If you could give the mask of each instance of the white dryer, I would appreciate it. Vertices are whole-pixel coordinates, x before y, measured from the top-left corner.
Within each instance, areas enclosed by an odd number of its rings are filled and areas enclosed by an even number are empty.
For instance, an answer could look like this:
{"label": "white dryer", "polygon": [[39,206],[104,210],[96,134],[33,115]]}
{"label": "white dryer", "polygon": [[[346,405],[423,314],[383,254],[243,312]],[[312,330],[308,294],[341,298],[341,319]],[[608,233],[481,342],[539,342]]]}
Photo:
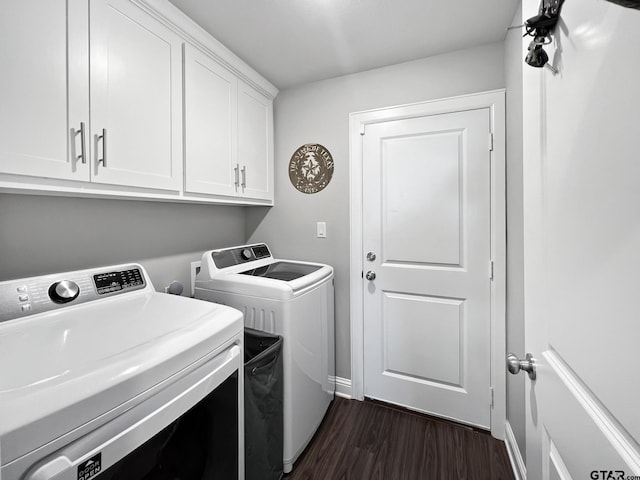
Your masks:
{"label": "white dryer", "polygon": [[283,336],[284,404],[284,423],[283,468],[285,473],[290,472],[295,461],[310,441],[321,422],[334,396],[335,389],[334,303],[333,267],[322,264],[274,259],[265,243],[208,251],[203,254],[200,270],[195,279],[194,297],[231,306],[243,312],[245,326],[277,334]]}
{"label": "white dryer", "polygon": [[244,479],[243,375],[242,344],[243,324],[239,310],[156,292],[143,268],[135,263],[0,282],[0,442],[0,480],[44,480],[140,478],[166,478],[167,472],[181,479],[186,468],[208,477]]}

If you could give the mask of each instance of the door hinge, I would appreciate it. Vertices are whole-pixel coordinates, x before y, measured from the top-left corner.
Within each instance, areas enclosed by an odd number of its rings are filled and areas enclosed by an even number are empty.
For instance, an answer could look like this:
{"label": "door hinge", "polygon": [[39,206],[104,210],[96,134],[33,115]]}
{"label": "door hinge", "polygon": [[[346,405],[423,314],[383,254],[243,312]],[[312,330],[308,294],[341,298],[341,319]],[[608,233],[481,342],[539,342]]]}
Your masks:
{"label": "door hinge", "polygon": [[491,133],[489,133],[489,140],[488,144],[489,148],[489,151],[493,151],[494,149],[494,135],[491,131]]}
{"label": "door hinge", "polygon": [[489,264],[489,279],[492,280],[494,279],[494,261],[490,261]]}
{"label": "door hinge", "polygon": [[493,407],[494,405],[494,391],[493,387],[490,387],[490,407]]}
{"label": "door hinge", "polygon": [[361,136],[365,135],[365,124],[361,123],[360,126],[360,132],[359,132]]}

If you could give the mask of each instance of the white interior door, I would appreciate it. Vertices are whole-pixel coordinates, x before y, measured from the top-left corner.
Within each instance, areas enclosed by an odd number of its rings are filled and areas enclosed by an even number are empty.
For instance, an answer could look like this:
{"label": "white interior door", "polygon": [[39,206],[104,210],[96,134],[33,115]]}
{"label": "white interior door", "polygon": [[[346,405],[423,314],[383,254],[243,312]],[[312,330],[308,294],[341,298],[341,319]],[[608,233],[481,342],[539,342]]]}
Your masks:
{"label": "white interior door", "polygon": [[[523,65],[525,101],[524,105],[525,319],[526,347],[536,360],[537,380],[527,380],[527,477],[534,479],[626,479],[640,476],[640,378],[636,364],[640,334],[638,310],[638,271],[640,267],[640,209],[640,163],[638,159],[638,126],[640,122],[640,95],[630,87],[640,82],[640,71],[627,55],[629,45],[640,45],[640,12],[597,0],[564,3],[554,45],[545,47],[560,69],[559,75]],[[535,2],[523,2],[524,19],[537,14]]]}
{"label": "white interior door", "polygon": [[490,342],[490,259],[491,252],[490,113],[488,108],[383,122],[366,126],[363,142],[363,248],[374,255],[364,260],[364,315],[364,395],[485,428],[490,426],[491,381]]}

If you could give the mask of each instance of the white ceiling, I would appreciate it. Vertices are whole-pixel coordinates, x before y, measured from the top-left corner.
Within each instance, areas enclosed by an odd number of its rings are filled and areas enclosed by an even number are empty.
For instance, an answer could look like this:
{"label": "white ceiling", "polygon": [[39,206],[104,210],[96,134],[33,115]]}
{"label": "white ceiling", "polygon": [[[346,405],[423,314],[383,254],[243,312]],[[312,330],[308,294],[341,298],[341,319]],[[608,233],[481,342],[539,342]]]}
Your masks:
{"label": "white ceiling", "polygon": [[381,67],[469,47],[503,40],[517,7],[517,0],[232,0],[169,0],[222,43],[280,89],[308,82]]}

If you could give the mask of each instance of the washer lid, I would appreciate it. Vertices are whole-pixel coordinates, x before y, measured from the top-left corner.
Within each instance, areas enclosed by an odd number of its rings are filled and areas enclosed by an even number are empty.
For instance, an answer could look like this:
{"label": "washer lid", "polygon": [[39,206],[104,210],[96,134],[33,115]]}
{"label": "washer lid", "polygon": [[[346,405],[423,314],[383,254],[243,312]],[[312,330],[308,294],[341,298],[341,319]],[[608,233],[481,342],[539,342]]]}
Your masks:
{"label": "washer lid", "polygon": [[322,268],[322,265],[317,265],[300,263],[296,263],[284,261],[278,261],[273,263],[249,270],[241,272],[239,274],[262,277],[285,281],[291,281],[310,274]]}
{"label": "washer lid", "polygon": [[138,291],[54,311],[0,323],[0,363],[3,367],[0,377],[0,447],[3,465],[91,421],[104,423],[107,412],[120,413],[120,409],[137,404],[152,392],[154,388],[220,348],[223,344],[242,332],[242,313],[229,307],[156,292]]}
{"label": "washer lid", "polygon": [[[211,291],[223,292],[286,301],[306,293],[330,281],[333,277],[333,268],[329,265],[292,261],[271,261],[267,260],[254,263],[252,270],[246,270],[249,265],[239,265],[227,268],[221,271],[213,269],[207,262],[209,258],[206,253],[203,257],[202,268],[195,281],[194,297],[210,300],[212,297],[206,292]],[[279,263],[284,265],[265,275],[269,270],[269,265]],[[283,278],[287,275],[296,277],[292,279]]]}

